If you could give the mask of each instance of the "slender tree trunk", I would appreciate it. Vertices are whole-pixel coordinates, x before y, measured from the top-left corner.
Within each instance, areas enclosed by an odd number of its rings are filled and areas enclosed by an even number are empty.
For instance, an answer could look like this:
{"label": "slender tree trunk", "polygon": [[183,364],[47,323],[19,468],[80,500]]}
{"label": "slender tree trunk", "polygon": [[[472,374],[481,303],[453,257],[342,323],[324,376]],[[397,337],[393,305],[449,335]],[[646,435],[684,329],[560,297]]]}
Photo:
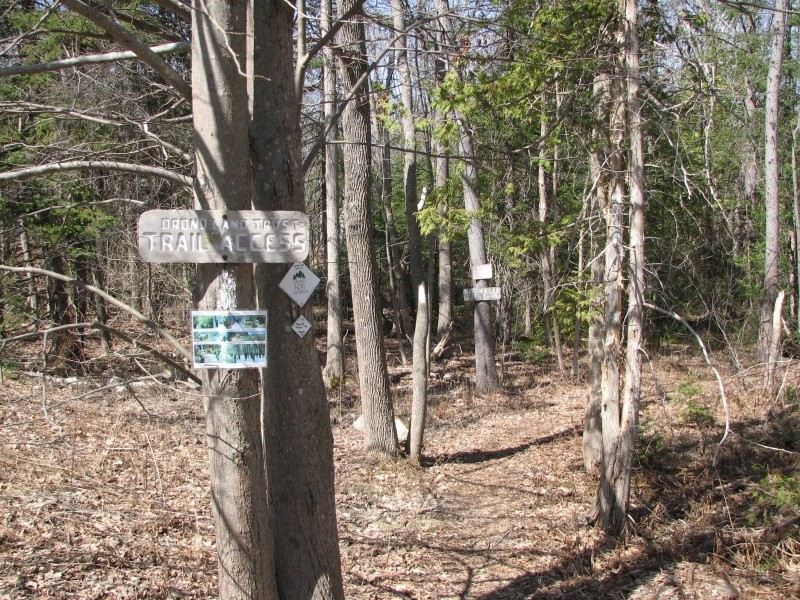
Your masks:
{"label": "slender tree trunk", "polygon": [[[588,371],[589,389],[583,435],[583,448],[584,466],[588,473],[599,475],[602,467],[603,445],[602,416],[601,412],[603,393],[603,372],[605,361],[604,328],[605,295],[601,293],[598,297],[597,305],[591,312],[587,344],[588,348]],[[605,165],[608,148],[607,130],[597,124],[593,129],[592,136],[593,143],[589,161],[592,185],[591,200],[590,223],[599,223],[603,214],[608,214],[608,173]],[[610,76],[601,68],[595,75],[593,85],[594,114],[596,123],[609,123],[610,95]],[[604,279],[605,265],[598,253],[596,238],[592,234],[590,247],[593,258],[591,265],[591,285],[594,290],[602,289]]]}
{"label": "slender tree trunk", "polygon": [[624,68],[619,67],[611,84],[610,143],[609,165],[611,170],[611,191],[606,219],[607,231],[605,253],[604,292],[605,300],[601,409],[603,451],[600,483],[597,501],[597,521],[606,532],[623,523],[627,508],[627,499],[616,496],[616,481],[619,474],[615,469],[620,437],[620,380],[619,357],[621,350],[622,237],[624,190],[624,160],[622,147],[625,131],[625,116],[624,83],[621,79]]}
{"label": "slender tree trunk", "polygon": [[[343,148],[344,165],[345,228],[351,279],[362,407],[365,429],[365,450],[389,456],[397,455],[397,441],[379,309],[380,303],[377,291],[377,270],[371,218],[370,118],[369,101],[366,89],[362,86],[345,108],[342,119],[345,144]],[[341,71],[344,90],[349,94],[367,68],[364,30],[363,13],[359,11],[339,31]],[[340,16],[354,6],[353,0],[342,0],[339,4]]]}
{"label": "slender tree trunk", "polygon": [[[416,308],[413,343],[412,374],[412,405],[409,444],[409,457],[411,461],[419,463],[421,458],[427,403],[427,384],[428,362],[427,341],[429,326],[428,295],[423,262],[422,238],[416,217],[417,207],[417,172],[416,139],[410,68],[408,62],[407,39],[404,34],[398,34],[395,43],[396,60],[403,111],[402,119],[404,154],[403,184],[408,232],[408,241],[412,286],[415,290]],[[406,29],[402,0],[392,0],[391,4],[395,31],[402,32]]]}
{"label": "slender tree trunk", "polygon": [[[759,172],[757,162],[757,149],[755,144],[751,139],[743,146],[739,176],[737,183],[737,201],[732,220],[733,253],[734,259],[739,259],[743,256],[747,256],[747,267],[743,275],[748,275],[751,270],[748,245],[753,235],[750,211],[758,204],[759,186]],[[753,121],[756,115],[755,90],[751,82],[746,78],[744,103],[745,111],[749,122]]]}
{"label": "slender tree trunk", "polygon": [[[452,313],[453,295],[451,245],[449,239],[445,236],[440,236],[438,240],[438,315],[436,335],[437,341],[441,341],[450,332],[453,318]],[[446,0],[436,0],[436,14],[442,22],[435,30],[435,36],[437,41],[438,51],[434,58],[434,70],[437,83],[442,84],[447,70],[446,34],[450,30],[446,23],[448,10]],[[435,156],[435,189],[442,191],[447,189],[449,174],[449,160],[446,155],[446,147],[444,143],[438,136],[433,136],[433,152]],[[444,126],[446,119],[439,109],[435,109],[434,125],[438,129]],[[439,212],[446,211],[446,201],[439,201]]]}
{"label": "slender tree trunk", "polygon": [[[555,286],[554,269],[554,248],[546,236],[540,256],[540,263],[543,287],[543,315],[544,325],[548,340],[556,355],[560,374],[565,374],[565,368],[559,328],[553,304]],[[540,130],[541,135],[539,147],[538,185],[539,193],[538,217],[542,232],[546,235],[547,229],[549,206],[546,165],[543,159],[547,151],[545,142],[548,130],[546,114],[546,95],[543,91],[541,95],[542,107],[541,111]],[[556,185],[554,172],[553,190],[555,193]]]}
{"label": "slender tree trunk", "polygon": [[[326,239],[326,251],[327,279],[326,286],[327,308],[327,342],[326,363],[322,373],[328,387],[337,382],[341,384],[344,373],[344,359],[339,254],[340,254],[340,233],[338,179],[338,150],[335,141],[337,128],[333,127],[328,131],[325,152]],[[323,92],[325,125],[331,120],[336,110],[336,75],[334,50],[329,46],[323,49]],[[332,11],[331,0],[323,0],[321,11],[323,34],[330,30],[332,21]]]}
{"label": "slender tree trunk", "polygon": [[140,313],[145,313],[143,297],[142,280],[140,268],[140,259],[134,243],[129,245],[127,251],[125,286],[129,304]]}
{"label": "slender tree trunk", "polygon": [[[24,276],[27,282],[28,292],[27,304],[34,312],[38,310],[38,298],[35,281],[35,276],[29,273]],[[32,260],[27,232],[23,225],[19,227],[19,238],[20,248],[22,252],[23,259],[28,266],[32,266]]]}
{"label": "slender tree trunk", "polygon": [[794,323],[796,335],[800,336],[800,182],[798,182],[797,163],[798,132],[800,132],[800,116],[798,116],[798,124],[792,129],[792,180],[793,192],[792,197],[793,201],[792,205],[793,211],[793,245],[794,249],[793,254],[792,269],[794,276],[793,278],[792,295],[794,299],[794,310],[792,316]]}
{"label": "slender tree trunk", "polygon": [[[578,378],[579,374],[579,361],[582,338],[582,322],[580,314],[576,311],[573,328],[573,340],[571,370],[571,374],[574,378]],[[578,260],[577,268],[578,278],[577,284],[581,290],[585,288],[584,281],[585,257],[583,236],[586,230],[582,214],[578,219],[577,228],[578,240],[577,244]]]}
{"label": "slender tree trunk", "polygon": [[[456,118],[460,133],[460,151],[465,161],[461,176],[464,195],[465,208],[471,219],[468,230],[468,238],[470,258],[470,264],[474,266],[488,263],[482,222],[473,216],[480,208],[476,189],[477,175],[471,136],[467,124],[459,114]],[[500,387],[495,361],[495,342],[492,324],[490,303],[485,301],[475,302],[473,307],[474,325],[476,372],[476,389],[482,393],[490,393]],[[486,280],[473,280],[476,288],[488,288]]]}
{"label": "slender tree trunk", "polygon": [[645,235],[644,216],[645,206],[644,155],[639,92],[639,62],[638,17],[636,0],[624,0],[625,12],[625,45],[627,81],[627,119],[630,145],[628,173],[629,187],[628,288],[625,372],[621,420],[621,437],[618,464],[621,472],[617,484],[617,498],[625,498],[626,514],[630,495],[631,473],[638,427],[642,383],[641,362],[643,348],[644,326],[643,316],[645,285]]}
{"label": "slender tree trunk", "polygon": [[[499,381],[495,360],[495,342],[489,302],[474,302],[473,315],[474,323],[476,369],[476,389],[482,393],[492,392],[499,388]],[[477,175],[472,140],[468,124],[461,114],[456,113],[455,117],[459,132],[459,150],[465,161],[461,176],[465,208],[468,214],[474,215],[479,207],[478,197],[476,189]],[[482,222],[472,217],[468,230],[468,239],[471,265],[482,265],[488,263]],[[450,40],[452,36],[452,25],[448,17],[449,9],[447,0],[436,0],[436,9],[444,40]],[[479,288],[488,287],[485,280],[475,280],[474,285]]]}
{"label": "slender tree trunk", "polygon": [[[94,305],[98,323],[107,324],[108,318],[106,304],[104,299],[96,294],[94,294]],[[99,289],[105,289],[103,279],[100,271],[101,267],[96,261],[91,271],[92,285]],[[111,337],[108,331],[104,329],[100,331],[103,352],[109,352],[111,348]]]}
{"label": "slender tree trunk", "polygon": [[[411,321],[401,264],[402,252],[394,220],[392,205],[393,186],[390,143],[387,131],[377,118],[375,94],[371,92],[370,97],[371,117],[373,130],[378,138],[381,150],[380,169],[380,192],[386,227],[385,239],[393,317],[393,329],[403,365],[408,364],[404,346],[404,335],[412,330]],[[389,69],[388,82],[390,83],[393,69]]]}
{"label": "slender tree trunk", "polygon": [[786,0],[776,0],[773,15],[773,31],[772,46],[766,88],[765,131],[764,162],[766,215],[765,233],[764,295],[761,310],[761,316],[758,346],[759,355],[764,361],[768,358],[772,332],[772,319],[779,288],[780,223],[778,146],[779,104],[780,82],[784,47],[786,23]]}
{"label": "slender tree trunk", "polygon": [[772,331],[770,343],[770,347],[767,359],[765,382],[765,390],[771,395],[775,395],[775,376],[777,369],[777,363],[780,355],[782,320],[782,312],[785,295],[785,291],[781,290],[777,296],[772,321]]}
{"label": "slender tree trunk", "polygon": [[[254,598],[277,598],[271,516],[269,509],[261,432],[260,380],[258,371],[246,369],[230,371],[220,369],[202,371],[206,416],[206,432],[210,464],[212,503],[215,516],[220,596],[222,600],[242,600]],[[203,10],[193,10],[193,108],[196,156],[195,206],[200,209],[250,209],[250,172],[248,156],[248,112],[246,78],[239,76],[236,60],[243,64],[245,53],[245,36],[248,1],[234,0],[229,2],[210,1],[203,4]],[[255,309],[255,291],[251,265],[198,264],[196,302],[197,309],[214,310]]]}

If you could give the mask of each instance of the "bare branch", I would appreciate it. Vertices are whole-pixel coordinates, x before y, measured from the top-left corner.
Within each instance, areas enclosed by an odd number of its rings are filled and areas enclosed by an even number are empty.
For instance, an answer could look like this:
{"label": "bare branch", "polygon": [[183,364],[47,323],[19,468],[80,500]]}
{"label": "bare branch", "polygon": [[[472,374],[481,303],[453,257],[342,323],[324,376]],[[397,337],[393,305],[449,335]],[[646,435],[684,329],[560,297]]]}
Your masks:
{"label": "bare branch", "polygon": [[712,467],[716,468],[717,461],[719,452],[724,443],[731,434],[731,419],[729,406],[726,392],[721,375],[712,362],[705,345],[701,337],[682,316],[672,311],[668,311],[648,303],[642,305],[657,312],[673,318],[682,324],[695,338],[702,351],[705,360],[717,380],[725,415],[725,428],[723,436],[719,442],[715,451],[712,461]]}
{"label": "bare branch", "polygon": [[88,19],[107,33],[116,42],[136,54],[139,59],[152,68],[181,96],[187,101],[191,102],[191,86],[172,67],[127,29],[89,6],[80,0],[61,0],[62,4]]}
{"label": "bare branch", "polygon": [[331,41],[344,23],[354,15],[363,7],[365,0],[359,0],[333,23],[329,30],[318,40],[311,49],[306,52],[304,51],[298,54],[297,65],[296,84],[300,85],[302,82],[303,73],[312,59],[320,52],[327,43]]}
{"label": "bare branch", "polygon": [[192,177],[181,175],[163,168],[113,161],[64,161],[66,162],[53,163],[17,169],[0,173],[0,181],[24,180],[39,176],[60,172],[95,169],[101,169],[158,177],[180,184],[188,189],[192,189]]}
{"label": "bare branch", "polygon": [[[7,77],[17,75],[25,75],[56,71],[88,64],[98,64],[117,61],[137,59],[138,55],[132,51],[119,51],[100,54],[85,55],[49,62],[30,65],[17,65],[0,69],[0,77]],[[191,42],[174,42],[151,47],[148,49],[155,54],[178,53],[184,53],[189,51],[191,47]]]}
{"label": "bare branch", "polygon": [[176,0],[153,0],[155,4],[179,17],[187,22],[191,22],[191,8]]}
{"label": "bare branch", "polygon": [[[158,335],[167,341],[185,358],[191,362],[192,354],[176,339],[167,331],[132,307],[122,302],[110,294],[101,289],[74,278],[49,270],[33,267],[14,267],[0,264],[0,271],[41,275],[65,282],[95,294],[99,296],[111,304],[135,317],[139,322],[155,331]],[[142,345],[135,341],[130,339],[136,345]]]}
{"label": "bare branch", "polygon": [[0,101],[0,110],[9,113],[17,113],[21,112],[28,115],[32,113],[49,113],[60,114],[101,124],[123,128],[136,133],[156,142],[166,150],[175,154],[189,162],[193,162],[193,155],[179,147],[161,138],[149,130],[148,123],[134,123],[127,120],[123,122],[96,116],[72,108],[43,105],[25,102],[6,102]]}
{"label": "bare branch", "polygon": [[[394,44],[399,39],[422,24],[436,19],[436,17],[428,17],[420,19],[412,24],[389,40],[387,45],[368,66],[364,73],[354,85],[346,97],[341,100],[337,110],[323,128],[318,138],[304,159],[302,164],[303,172],[307,172],[318,154],[326,144],[327,134],[335,125],[343,113],[346,105],[353,99],[360,89],[369,80],[369,76],[379,65],[380,61],[387,54],[395,50]],[[319,43],[308,53],[309,57],[314,55],[321,47]],[[337,22],[340,27],[345,18],[341,18]],[[350,10],[344,16],[352,15],[354,11]],[[326,39],[330,36],[326,36],[322,39]]]}
{"label": "bare branch", "polygon": [[[107,332],[129,343],[133,346],[151,354],[158,360],[182,373],[197,384],[201,384],[201,380],[197,376],[175,360],[150,346],[135,339],[120,330],[98,322],[84,322],[57,326],[44,330],[30,332],[3,339],[0,343],[0,352],[8,344],[34,338],[42,335],[46,339],[49,334],[70,329],[96,329]],[[95,393],[101,390],[116,387],[117,383],[89,392]],[[153,380],[156,376],[150,374],[142,379]],[[86,393],[74,399],[78,399],[90,393]]]}

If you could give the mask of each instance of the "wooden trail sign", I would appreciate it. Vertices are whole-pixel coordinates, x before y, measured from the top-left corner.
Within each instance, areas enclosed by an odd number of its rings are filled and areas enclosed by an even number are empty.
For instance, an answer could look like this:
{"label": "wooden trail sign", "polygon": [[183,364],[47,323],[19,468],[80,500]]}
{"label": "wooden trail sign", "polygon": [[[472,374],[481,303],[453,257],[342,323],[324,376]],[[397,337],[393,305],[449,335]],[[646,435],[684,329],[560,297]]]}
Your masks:
{"label": "wooden trail sign", "polygon": [[152,210],[144,213],[139,217],[138,232],[138,249],[144,261],[158,263],[292,263],[304,261],[309,251],[309,220],[306,214],[298,211],[214,210]]}
{"label": "wooden trail sign", "polygon": [[463,296],[465,301],[475,301],[473,302],[500,300],[501,298],[501,287],[487,287],[485,288],[469,288],[463,290]]}

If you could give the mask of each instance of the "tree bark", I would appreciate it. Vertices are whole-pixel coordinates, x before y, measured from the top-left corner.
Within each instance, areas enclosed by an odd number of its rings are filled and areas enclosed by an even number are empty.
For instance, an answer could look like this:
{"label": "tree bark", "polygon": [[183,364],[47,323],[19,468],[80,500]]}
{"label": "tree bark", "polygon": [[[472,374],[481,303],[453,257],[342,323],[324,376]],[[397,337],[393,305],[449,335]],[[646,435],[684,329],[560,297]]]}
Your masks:
{"label": "tree bark", "polygon": [[[212,500],[216,528],[220,599],[227,600],[278,597],[275,574],[271,516],[269,509],[260,421],[261,410],[259,373],[255,370],[218,370],[203,370],[202,377],[206,411],[206,436],[209,452]],[[244,61],[248,0],[234,0],[229,2],[209,1],[193,11],[193,79],[197,90],[193,102],[196,159],[195,206],[199,209],[250,209],[251,179],[248,156],[248,109],[246,80],[238,74],[237,61]],[[227,310],[255,308],[255,291],[251,265],[198,264],[195,300],[197,309]]]}
{"label": "tree bark", "polygon": [[620,381],[619,356],[621,352],[622,237],[624,189],[624,159],[622,145],[625,132],[625,116],[624,83],[620,81],[623,66],[618,66],[616,76],[611,80],[610,145],[609,164],[611,171],[611,190],[606,217],[606,232],[604,291],[605,301],[601,409],[603,456],[597,502],[597,522],[602,529],[609,531],[624,524],[624,518],[627,508],[626,499],[617,497],[615,484],[618,474],[616,464],[620,435]]}
{"label": "tree bark", "polygon": [[[603,439],[601,410],[603,393],[602,376],[605,361],[604,332],[605,295],[599,294],[597,305],[591,312],[588,336],[588,372],[589,388],[583,435],[583,449],[584,465],[587,472],[599,476],[602,465]],[[593,144],[590,156],[590,167],[592,186],[591,202],[592,206],[591,214],[595,216],[590,222],[600,222],[604,213],[608,210],[607,184],[608,178],[605,166],[608,148],[606,135],[607,131],[599,126],[594,126],[592,136]],[[594,103],[594,112],[596,123],[608,122],[609,112],[610,77],[601,69],[595,76],[593,85]],[[605,270],[601,256],[597,255],[597,244],[592,236],[592,249],[591,284],[594,290],[601,289]]]}
{"label": "tree bark", "polygon": [[[540,256],[540,262],[543,290],[543,320],[548,342],[556,355],[559,372],[564,375],[565,370],[563,354],[558,323],[553,304],[555,284],[554,271],[554,249],[547,235],[547,226],[549,205],[546,166],[544,158],[547,152],[545,140],[547,139],[548,129],[546,114],[546,95],[543,91],[541,95],[540,142],[539,147],[538,186],[539,195],[538,216],[543,237],[543,246]],[[553,187],[555,198],[555,177]]]}
{"label": "tree bark", "polygon": [[[377,270],[371,218],[370,112],[368,94],[361,86],[345,107],[342,117],[345,144],[343,148],[344,166],[345,229],[351,280],[362,409],[364,418],[365,450],[388,456],[397,455],[397,441],[381,325],[379,297],[377,291]],[[343,86],[347,94],[355,90],[357,83],[367,68],[363,14],[360,10],[339,30],[340,61]],[[354,4],[353,0],[342,0],[339,4],[340,14],[347,12]]]}
{"label": "tree bark", "polygon": [[[25,275],[28,291],[27,304],[33,312],[37,312],[39,305],[35,279],[33,275],[29,273]],[[32,258],[27,231],[24,226],[19,226],[19,242],[24,264],[28,266],[32,265]]]}
{"label": "tree bark", "polygon": [[[633,460],[635,449],[641,400],[641,360],[643,348],[644,326],[643,316],[645,285],[645,233],[644,216],[645,206],[644,155],[639,92],[640,84],[639,80],[640,66],[639,62],[638,17],[636,0],[624,0],[625,14],[625,49],[627,78],[626,111],[630,145],[628,170],[629,192],[628,287],[625,374],[623,393],[619,466],[620,472],[616,486],[616,497],[625,499],[626,515],[629,502]],[[614,527],[615,533],[622,530]]]}
{"label": "tree bark", "polygon": [[[630,495],[631,471],[635,447],[641,391],[641,358],[644,294],[644,163],[640,115],[638,26],[635,0],[621,0],[622,21],[620,34],[622,51],[619,85],[612,85],[615,102],[612,130],[613,149],[611,165],[614,170],[616,180],[610,208],[609,236],[606,267],[607,282],[606,339],[602,400],[603,462],[597,500],[597,523],[607,534],[618,535],[625,529]],[[625,379],[621,404],[620,399],[618,358],[621,323],[621,277],[622,203],[624,191],[624,172],[622,168],[621,145],[626,123],[629,143],[627,174],[629,182],[629,235],[627,336],[625,354]]]}
{"label": "tree bark", "polygon": [[[427,404],[427,390],[428,358],[427,343],[429,326],[428,293],[424,272],[422,238],[416,217],[417,207],[417,172],[416,141],[410,68],[408,62],[407,39],[404,33],[399,33],[395,41],[395,49],[400,92],[403,109],[402,123],[404,156],[403,183],[412,287],[415,291],[416,307],[413,341],[412,372],[412,402],[409,444],[409,459],[413,462],[420,463],[423,442]],[[395,31],[404,32],[406,27],[402,0],[392,0],[391,4]],[[423,192],[422,204],[425,201]]]}
{"label": "tree bark", "polygon": [[[333,443],[327,399],[312,332],[301,338],[290,327],[301,314],[313,323],[311,304],[301,309],[277,288],[286,271],[286,265],[258,264],[255,270],[259,307],[268,309],[268,365],[264,372],[261,421],[266,451],[266,470],[272,516],[275,556],[275,576],[280,599],[338,600],[344,597],[336,523],[333,471]],[[253,177],[253,204],[255,209],[305,211],[302,164],[301,160],[300,99],[295,92],[295,68],[292,58],[294,11],[282,0],[255,0],[251,15],[248,54],[251,59],[248,76],[251,121],[249,146]]]}
{"label": "tree bark", "polygon": [[780,221],[779,190],[778,139],[780,81],[784,48],[786,21],[786,0],[776,0],[773,15],[773,31],[772,46],[766,88],[764,165],[765,171],[765,201],[766,205],[765,228],[764,296],[762,303],[758,346],[759,356],[764,360],[768,359],[771,343],[772,329],[771,322],[779,289]]}
{"label": "tree bark", "polygon": [[[393,332],[396,338],[402,362],[405,366],[407,359],[404,346],[404,337],[410,333],[412,329],[410,312],[406,292],[405,280],[402,267],[402,249],[394,219],[392,205],[393,185],[390,142],[387,130],[377,117],[376,96],[374,92],[370,96],[371,121],[380,149],[380,180],[379,187],[386,228],[385,237],[387,264],[393,316]],[[390,84],[393,70],[390,66],[387,70],[387,88]]]}
{"label": "tree bark", "polygon": [[[440,236],[438,240],[438,308],[437,312],[438,316],[436,333],[437,341],[441,342],[452,330],[452,315],[453,295],[451,245],[449,239],[445,236]],[[447,34],[450,30],[447,22],[448,14],[447,0],[436,0],[435,7],[437,17],[440,22],[435,31],[435,35],[438,51],[434,58],[434,68],[436,80],[439,85],[443,82],[448,68],[446,46],[447,48]],[[446,146],[438,136],[433,136],[433,152],[435,156],[435,190],[446,191],[449,177],[449,160],[446,154]],[[435,108],[434,121],[436,130],[443,127],[446,121],[445,117],[439,109]],[[446,201],[439,200],[439,212],[446,211]]]}
{"label": "tree bark", "polygon": [[[327,343],[326,362],[323,372],[323,378],[327,386],[342,382],[344,374],[344,359],[339,255],[341,243],[340,234],[338,170],[338,150],[335,141],[337,128],[331,128],[326,135],[328,143],[325,148],[326,239],[327,275],[326,287],[327,309]],[[323,49],[323,94],[324,106],[323,111],[326,124],[336,112],[336,79],[335,58],[333,50],[329,45]],[[332,15],[331,0],[323,0],[321,11],[323,34],[331,29]]]}
{"label": "tree bark", "polygon": [[791,289],[793,304],[792,319],[794,323],[795,335],[800,335],[800,181],[798,181],[798,164],[797,160],[798,144],[798,134],[800,130],[800,119],[792,131],[792,149],[791,156],[792,178],[792,217],[793,225],[792,234],[793,246],[792,267],[793,279]]}
{"label": "tree bark", "polygon": [[774,311],[772,319],[772,330],[769,353],[767,359],[767,364],[765,382],[765,389],[770,395],[775,395],[775,376],[777,369],[777,363],[780,355],[781,337],[782,313],[785,295],[785,291],[781,290],[778,294],[775,303]]}
{"label": "tree bark", "polygon": [[[468,240],[471,266],[482,265],[488,263],[482,223],[474,216],[479,208],[479,200],[475,186],[477,182],[477,173],[471,136],[466,123],[460,115],[456,117],[460,133],[460,150],[465,162],[461,176],[464,195],[465,208],[468,214],[472,216],[468,230]],[[476,390],[482,393],[491,393],[500,387],[495,361],[495,343],[489,301],[475,302],[473,310],[474,325],[476,373]],[[480,288],[488,287],[486,280],[474,280],[475,287]]]}

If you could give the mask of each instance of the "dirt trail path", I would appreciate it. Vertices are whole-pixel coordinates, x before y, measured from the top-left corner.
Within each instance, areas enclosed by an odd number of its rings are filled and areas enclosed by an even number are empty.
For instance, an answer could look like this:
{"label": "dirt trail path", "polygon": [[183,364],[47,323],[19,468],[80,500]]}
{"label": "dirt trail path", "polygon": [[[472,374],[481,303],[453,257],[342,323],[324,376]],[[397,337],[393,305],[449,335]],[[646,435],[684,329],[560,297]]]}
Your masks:
{"label": "dirt trail path", "polygon": [[[357,433],[345,428],[337,431],[337,446],[352,447],[346,462],[358,465],[365,483],[361,489],[345,491],[338,500],[345,558],[348,563],[367,553],[374,558],[359,571],[350,573],[348,584],[360,598],[387,598],[401,596],[417,598],[525,598],[542,585],[563,578],[563,569],[575,569],[584,548],[593,543],[596,534],[582,525],[591,504],[591,484],[581,470],[579,423],[583,412],[583,390],[572,388],[547,401],[534,397],[540,390],[526,392],[515,400],[529,407],[526,412],[489,412],[462,427],[435,430],[427,437],[425,469],[379,464],[355,457],[360,440]],[[343,454],[338,454],[340,478],[350,479]],[[479,401],[491,404],[491,397]]]}
{"label": "dirt trail path", "polygon": [[[507,599],[800,598],[799,550],[793,539],[757,548],[749,541],[762,540],[765,532],[748,525],[752,448],[732,445],[725,451],[730,463],[724,494],[708,474],[708,449],[719,436],[720,423],[702,433],[681,423],[687,406],[718,410],[713,381],[697,378],[700,368],[658,371],[667,396],[648,385],[642,421],[642,455],[655,457],[648,465],[637,464],[632,493],[632,536],[610,544],[584,523],[593,503],[596,484],[583,473],[580,435],[586,387],[554,378],[541,368],[521,363],[507,370],[504,393],[481,398],[471,396],[461,364],[433,376],[424,466],[416,469],[404,461],[382,462],[361,453],[362,435],[351,426],[358,407],[353,387],[331,394],[339,531],[347,600],[431,599],[503,600]],[[123,600],[212,599],[216,597],[216,560],[209,497],[202,400],[197,393],[156,385],[137,388],[135,398],[121,386],[90,394],[98,382],[50,381],[44,398],[40,378],[21,376],[0,385],[0,600]],[[407,376],[394,376],[397,412],[404,417],[409,398]],[[691,405],[679,397],[688,380],[694,385]],[[743,392],[733,403],[756,411]],[[775,432],[764,430],[764,440],[775,444]],[[786,436],[798,429],[787,419]]]}

